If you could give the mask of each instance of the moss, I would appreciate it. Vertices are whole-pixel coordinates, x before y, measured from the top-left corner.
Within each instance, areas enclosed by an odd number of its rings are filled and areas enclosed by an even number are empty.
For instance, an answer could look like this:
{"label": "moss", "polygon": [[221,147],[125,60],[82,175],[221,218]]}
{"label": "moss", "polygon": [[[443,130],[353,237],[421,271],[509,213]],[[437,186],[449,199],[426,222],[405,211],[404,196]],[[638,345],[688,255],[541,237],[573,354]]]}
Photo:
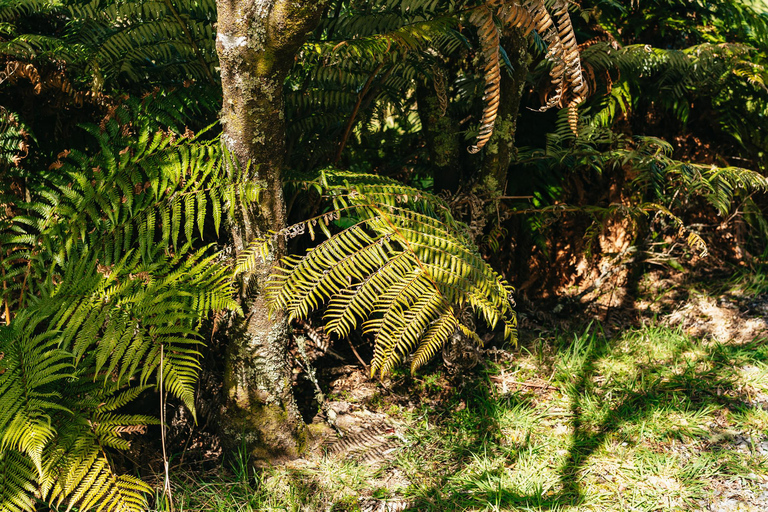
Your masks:
{"label": "moss", "polygon": [[297,457],[306,451],[310,437],[310,433],[305,426],[294,418],[292,413],[279,403],[265,403],[261,404],[252,404],[247,410],[234,407],[227,409],[227,424],[222,426],[222,435],[236,446],[245,446],[247,451],[254,459],[263,460],[269,460],[282,457],[293,458]]}
{"label": "moss", "polygon": [[486,153],[493,155],[498,154],[501,143],[505,145],[510,149],[514,143],[517,123],[516,114],[512,116],[499,116],[495,122],[493,135],[486,147]]}
{"label": "moss", "polygon": [[451,165],[456,157],[455,152],[457,145],[457,135],[453,124],[453,120],[448,116],[439,116],[435,115],[440,109],[439,100],[433,96],[426,97],[427,109],[424,111],[428,112],[430,117],[429,122],[434,127],[435,135],[433,142],[434,146],[434,164],[438,167],[445,167]]}
{"label": "moss", "polygon": [[246,320],[234,326],[228,351],[225,375],[225,391],[227,399],[226,425],[222,426],[222,432],[232,448],[244,443],[251,455],[259,459],[272,459],[276,457],[295,457],[305,450],[308,442],[307,432],[290,396],[290,376],[284,354],[281,350],[287,331],[286,322],[268,318],[261,297],[258,293],[247,305],[247,310],[252,311]]}

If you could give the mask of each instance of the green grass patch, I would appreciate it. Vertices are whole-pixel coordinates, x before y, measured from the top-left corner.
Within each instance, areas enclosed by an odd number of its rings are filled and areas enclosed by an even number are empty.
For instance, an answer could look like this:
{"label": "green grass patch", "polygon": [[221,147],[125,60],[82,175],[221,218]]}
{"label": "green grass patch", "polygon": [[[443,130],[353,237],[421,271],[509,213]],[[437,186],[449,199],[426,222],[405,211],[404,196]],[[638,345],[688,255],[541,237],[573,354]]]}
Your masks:
{"label": "green grass patch", "polygon": [[[408,500],[409,510],[458,511],[622,511],[696,510],[717,499],[720,482],[742,482],[744,492],[758,492],[768,479],[768,451],[761,448],[768,437],[768,413],[758,400],[768,395],[768,350],[764,339],[745,345],[725,344],[693,338],[680,331],[655,325],[629,331],[608,341],[595,325],[578,332],[535,340],[510,357],[476,370],[437,405],[409,408],[387,404],[386,394],[377,395],[376,410],[385,410],[407,424],[409,445],[382,468],[318,457],[300,470],[276,469],[253,471],[237,465],[234,474],[210,480],[189,480],[176,482],[177,510],[355,510],[363,500]],[[443,373],[420,376],[422,393],[439,386],[444,392]]]}

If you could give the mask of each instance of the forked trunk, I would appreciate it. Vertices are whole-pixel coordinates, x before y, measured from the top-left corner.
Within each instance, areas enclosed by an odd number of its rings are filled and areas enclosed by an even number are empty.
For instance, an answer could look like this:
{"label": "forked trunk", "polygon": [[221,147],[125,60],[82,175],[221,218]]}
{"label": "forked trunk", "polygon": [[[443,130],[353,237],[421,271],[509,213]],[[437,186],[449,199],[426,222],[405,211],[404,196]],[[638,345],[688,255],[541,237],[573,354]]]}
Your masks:
{"label": "forked trunk", "polygon": [[[281,171],[285,160],[285,130],[283,96],[283,84],[297,51],[319,19],[324,2],[312,0],[217,0],[218,20],[216,46],[220,61],[223,92],[222,125],[222,142],[239,163],[241,170],[250,169],[245,179],[255,180],[262,190],[259,204],[237,211],[230,227],[236,253],[242,251],[250,241],[269,230],[279,230],[285,226],[285,205],[283,200]],[[222,415],[221,429],[225,445],[231,448],[245,445],[251,454],[259,458],[292,457],[301,452],[307,431],[297,411],[291,389],[291,374],[287,359],[288,326],[284,314],[269,315],[262,289],[273,263],[283,255],[284,247],[281,243],[272,258],[243,277],[239,291],[245,317],[232,327],[227,355],[225,381],[226,403]]]}

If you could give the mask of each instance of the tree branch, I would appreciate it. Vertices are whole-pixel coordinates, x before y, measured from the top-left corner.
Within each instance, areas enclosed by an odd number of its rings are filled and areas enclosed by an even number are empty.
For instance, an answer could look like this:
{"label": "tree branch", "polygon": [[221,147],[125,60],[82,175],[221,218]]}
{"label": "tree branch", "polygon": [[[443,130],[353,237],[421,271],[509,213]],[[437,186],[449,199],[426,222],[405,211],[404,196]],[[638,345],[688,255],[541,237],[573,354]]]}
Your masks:
{"label": "tree branch", "polygon": [[341,141],[334,160],[334,164],[338,163],[340,159],[349,137],[357,115],[363,100],[367,94],[375,78],[384,66],[384,62],[381,62],[371,74],[358,95],[357,100],[347,124]]}

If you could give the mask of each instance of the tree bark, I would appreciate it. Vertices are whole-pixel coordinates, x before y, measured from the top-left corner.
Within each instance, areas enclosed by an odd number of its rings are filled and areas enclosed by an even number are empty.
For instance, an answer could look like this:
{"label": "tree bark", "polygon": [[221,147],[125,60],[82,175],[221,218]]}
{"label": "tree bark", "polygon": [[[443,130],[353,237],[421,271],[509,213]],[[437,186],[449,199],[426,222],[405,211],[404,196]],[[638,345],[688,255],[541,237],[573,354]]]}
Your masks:
{"label": "tree bark", "polygon": [[[216,46],[220,62],[223,97],[221,120],[223,128],[222,143],[238,162],[241,170],[249,169],[247,176],[231,173],[235,179],[254,179],[262,189],[259,204],[238,209],[229,227],[236,254],[241,252],[251,240],[270,230],[279,230],[285,226],[285,207],[282,188],[282,171],[285,161],[285,133],[283,85],[296,53],[318,22],[325,2],[312,0],[217,0],[218,20]],[[239,290],[239,297],[245,316],[231,326],[224,381],[226,397],[221,426],[223,442],[230,449],[245,445],[250,454],[260,458],[294,457],[300,453],[306,441],[306,428],[297,410],[291,388],[292,377],[287,359],[288,325],[284,313],[269,315],[263,289],[273,263],[284,254],[284,243],[280,242],[271,259],[243,277]]]}
{"label": "tree bark", "polygon": [[517,129],[517,122],[522,94],[531,59],[528,49],[528,41],[519,29],[509,29],[501,40],[501,44],[506,50],[513,68],[511,75],[502,68],[501,87],[501,94],[498,115],[494,128],[494,132],[485,149],[480,178],[482,186],[502,192],[505,188],[508,167],[515,156],[515,136]]}
{"label": "tree bark", "polygon": [[[463,139],[459,130],[459,123],[451,114],[445,91],[439,91],[440,87],[445,88],[444,80],[438,80],[426,85],[418,84],[416,91],[418,112],[429,153],[430,165],[432,171],[435,194],[445,191],[456,192],[461,184],[462,176],[462,151],[467,151],[462,144]],[[444,99],[441,105],[441,94]]]}

